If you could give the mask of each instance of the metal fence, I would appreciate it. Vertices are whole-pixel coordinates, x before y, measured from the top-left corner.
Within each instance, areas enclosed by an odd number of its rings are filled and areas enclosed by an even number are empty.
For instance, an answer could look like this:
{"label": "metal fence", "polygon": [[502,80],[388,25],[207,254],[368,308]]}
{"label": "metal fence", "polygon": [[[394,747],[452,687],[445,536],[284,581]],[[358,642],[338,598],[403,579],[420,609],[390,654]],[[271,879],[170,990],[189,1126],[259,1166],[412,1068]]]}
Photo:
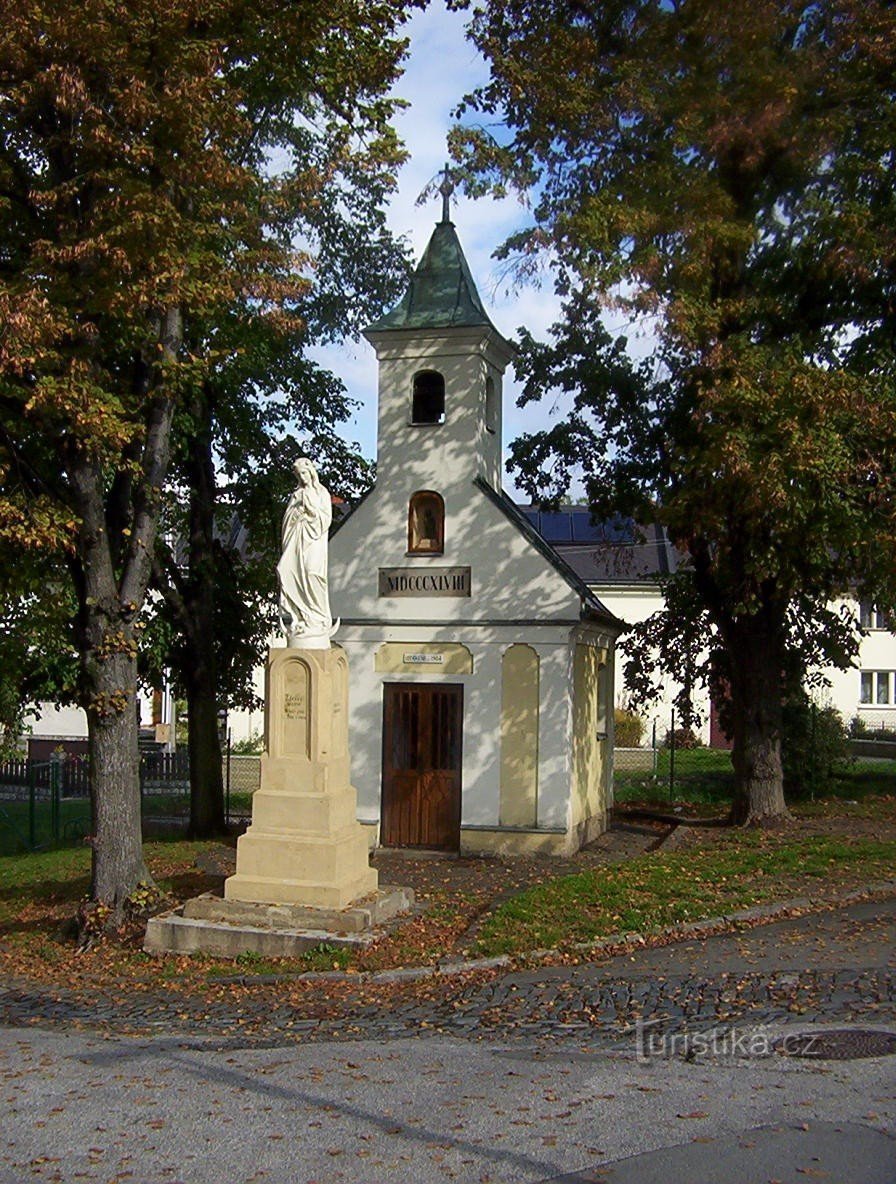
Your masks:
{"label": "metal fence", "polygon": [[614,778],[617,802],[643,797],[710,802],[728,800],[733,794],[734,774],[729,751],[705,747],[679,748],[672,744],[663,747],[634,749],[616,749],[614,759]]}
{"label": "metal fence", "polygon": [[[47,761],[19,759],[0,762],[0,855],[81,841],[92,831],[88,758],[60,756]],[[185,829],[190,813],[189,757],[185,749],[171,753],[155,751],[140,753],[141,810],[146,833]],[[251,815],[251,799],[260,782],[260,757],[238,756],[227,752],[224,758],[225,814],[228,824],[244,823]]]}
{"label": "metal fence", "polygon": [[614,779],[616,800],[655,799],[713,802],[730,799],[735,784],[730,750],[708,747],[700,743],[690,730],[676,726],[676,718],[672,715],[666,728],[654,728],[647,744],[636,748],[616,748],[614,754]]}
{"label": "metal fence", "polygon": [[[668,728],[655,729],[648,743],[638,748],[616,748],[614,754],[615,801],[680,801],[709,804],[726,803],[733,798],[734,775],[730,750],[702,745],[688,730],[674,727],[674,716]],[[853,799],[868,793],[896,794],[896,745],[850,740],[849,751],[832,757],[817,743],[813,732],[802,767],[800,784],[787,791],[789,796],[808,798],[833,795]]]}

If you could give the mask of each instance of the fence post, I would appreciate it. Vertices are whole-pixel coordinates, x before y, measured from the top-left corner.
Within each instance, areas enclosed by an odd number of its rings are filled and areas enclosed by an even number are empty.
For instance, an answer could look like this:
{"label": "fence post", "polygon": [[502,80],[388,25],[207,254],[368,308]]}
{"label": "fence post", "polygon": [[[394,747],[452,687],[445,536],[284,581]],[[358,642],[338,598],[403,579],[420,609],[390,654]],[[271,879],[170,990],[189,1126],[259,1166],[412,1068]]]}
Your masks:
{"label": "fence post", "polygon": [[28,786],[29,794],[29,849],[34,852],[36,845],[36,775],[35,764],[33,760],[29,759],[27,765]]}
{"label": "fence post", "polygon": [[60,799],[61,763],[60,759],[52,759],[50,769],[51,818],[51,827],[52,841],[57,845],[60,838]]}
{"label": "fence post", "polygon": [[230,825],[230,806],[231,784],[231,748],[232,732],[228,727],[226,735],[226,749],[225,780],[225,821],[226,825]]}
{"label": "fence post", "polygon": [[676,746],[675,735],[675,712],[673,707],[671,714],[670,747],[669,774],[669,794],[670,802],[674,800],[675,764],[675,750]]}
{"label": "fence post", "polygon": [[657,719],[654,717],[652,728],[652,772],[654,780],[658,777],[658,759],[657,736]]}

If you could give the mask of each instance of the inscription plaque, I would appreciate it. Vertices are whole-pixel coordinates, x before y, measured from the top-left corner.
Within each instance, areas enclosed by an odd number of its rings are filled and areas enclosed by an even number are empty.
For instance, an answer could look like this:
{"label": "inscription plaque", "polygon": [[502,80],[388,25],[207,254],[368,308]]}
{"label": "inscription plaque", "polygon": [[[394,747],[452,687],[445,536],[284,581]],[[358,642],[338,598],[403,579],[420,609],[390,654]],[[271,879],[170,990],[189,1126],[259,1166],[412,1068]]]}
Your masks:
{"label": "inscription plaque", "polygon": [[471,567],[442,567],[438,568],[379,568],[378,596],[385,597],[469,597],[471,593]]}

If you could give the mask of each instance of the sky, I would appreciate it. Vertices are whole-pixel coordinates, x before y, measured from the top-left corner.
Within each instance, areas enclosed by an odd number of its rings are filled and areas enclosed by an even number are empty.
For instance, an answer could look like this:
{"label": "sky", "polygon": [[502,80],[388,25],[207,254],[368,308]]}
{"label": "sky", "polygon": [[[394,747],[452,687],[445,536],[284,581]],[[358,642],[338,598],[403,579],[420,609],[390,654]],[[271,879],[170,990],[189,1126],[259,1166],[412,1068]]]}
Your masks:
{"label": "sky", "polygon": [[[462,96],[488,77],[487,65],[464,35],[467,14],[446,11],[442,0],[432,0],[426,10],[416,13],[404,28],[411,46],[404,73],[394,92],[410,104],[396,119],[396,126],[411,156],[400,172],[398,188],[387,213],[391,231],[409,242],[415,262],[419,259],[441,214],[441,199],[436,197],[419,207],[416,199],[447,161],[446,134],[453,121],[450,114]],[[470,200],[458,194],[452,200],[452,218],[483,302],[495,326],[508,338],[523,324],[537,337],[543,336],[556,315],[557,303],[549,286],[513,286],[491,254],[509,234],[526,223],[527,213],[515,198]],[[364,339],[314,351],[316,359],[342,379],[350,395],[362,405],[341,430],[346,437],[359,443],[365,456],[375,457],[377,368],[373,348]],[[544,421],[545,409],[515,407],[519,388],[509,370],[504,383],[504,446],[524,429]]]}

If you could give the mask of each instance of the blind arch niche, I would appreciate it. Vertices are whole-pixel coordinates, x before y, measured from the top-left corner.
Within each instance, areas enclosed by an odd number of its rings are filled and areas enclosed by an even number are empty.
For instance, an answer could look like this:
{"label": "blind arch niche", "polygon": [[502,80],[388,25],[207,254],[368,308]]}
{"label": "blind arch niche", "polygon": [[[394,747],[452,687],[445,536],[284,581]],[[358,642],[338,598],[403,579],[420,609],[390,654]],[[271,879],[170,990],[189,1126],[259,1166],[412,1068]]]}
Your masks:
{"label": "blind arch niche", "polygon": [[445,517],[444,500],[437,492],[429,490],[419,490],[410,497],[408,516],[408,554],[442,554],[444,550],[444,535]]}

